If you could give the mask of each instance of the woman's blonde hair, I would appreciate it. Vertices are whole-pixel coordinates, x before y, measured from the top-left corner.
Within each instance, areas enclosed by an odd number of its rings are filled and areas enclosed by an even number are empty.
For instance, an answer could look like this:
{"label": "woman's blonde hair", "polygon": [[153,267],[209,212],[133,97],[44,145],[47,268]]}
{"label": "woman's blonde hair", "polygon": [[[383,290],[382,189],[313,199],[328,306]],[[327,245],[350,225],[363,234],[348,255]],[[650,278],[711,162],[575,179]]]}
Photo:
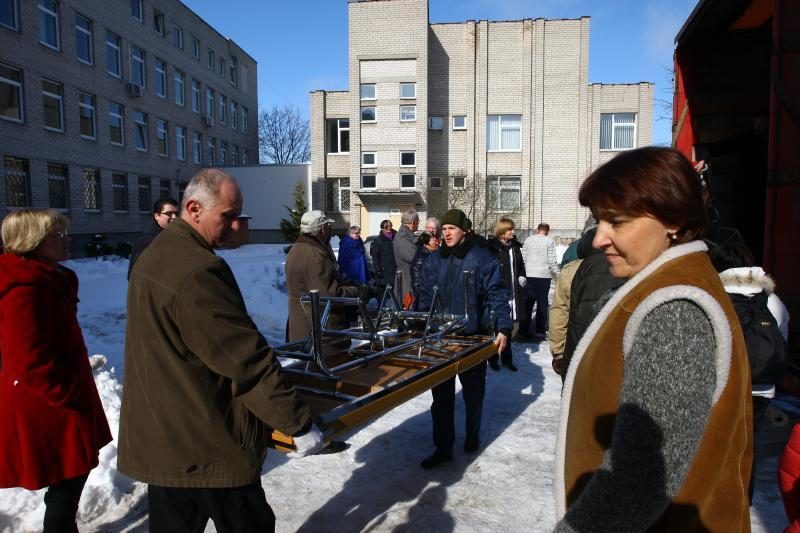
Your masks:
{"label": "woman's blonde hair", "polygon": [[494,232],[495,236],[499,238],[509,230],[515,229],[515,223],[511,219],[503,217],[505,218],[501,218],[496,222]]}
{"label": "woman's blonde hair", "polygon": [[52,209],[21,209],[8,214],[3,221],[1,230],[4,252],[19,255],[24,255],[34,251],[52,231],[64,231],[69,227],[70,221],[64,214]]}

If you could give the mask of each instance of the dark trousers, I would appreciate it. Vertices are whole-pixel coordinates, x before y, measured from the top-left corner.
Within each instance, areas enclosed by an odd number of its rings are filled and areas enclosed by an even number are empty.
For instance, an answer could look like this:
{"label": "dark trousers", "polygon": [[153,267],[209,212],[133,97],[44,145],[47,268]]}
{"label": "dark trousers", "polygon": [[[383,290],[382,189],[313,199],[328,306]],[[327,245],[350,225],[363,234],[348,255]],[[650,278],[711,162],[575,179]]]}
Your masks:
{"label": "dark trousers", "polygon": [[512,363],[512,349],[511,345],[512,343],[511,339],[515,337],[520,327],[520,323],[514,320],[512,329],[511,336],[507,341],[505,349],[499,355],[499,357],[497,353],[489,357],[488,362],[498,361],[498,357],[503,365],[507,365]]}
{"label": "dark trousers", "polygon": [[[431,408],[433,423],[433,436],[434,444],[438,452],[444,455],[451,455],[455,439],[455,376],[432,389],[433,401]],[[485,393],[486,363],[482,362],[472,368],[458,374],[466,409],[466,437],[478,437],[480,431],[483,403]]]}
{"label": "dark trousers", "polygon": [[75,519],[82,491],[88,477],[88,474],[64,480],[49,487],[44,497],[46,508],[43,523],[43,529],[44,533],[78,532]]}
{"label": "dark trousers", "polygon": [[526,287],[527,297],[526,297],[523,321],[527,321],[527,324],[523,323],[520,327],[524,333],[530,332],[530,320],[534,304],[536,305],[535,326],[533,333],[539,335],[544,335],[548,329],[549,311],[549,294],[551,278],[534,278],[528,277]]}
{"label": "dark trousers", "polygon": [[267,501],[259,481],[247,486],[231,488],[177,488],[148,485],[149,519],[149,530],[153,533],[203,533],[209,518],[213,520],[217,531],[221,533],[272,533],[275,529],[275,516]]}

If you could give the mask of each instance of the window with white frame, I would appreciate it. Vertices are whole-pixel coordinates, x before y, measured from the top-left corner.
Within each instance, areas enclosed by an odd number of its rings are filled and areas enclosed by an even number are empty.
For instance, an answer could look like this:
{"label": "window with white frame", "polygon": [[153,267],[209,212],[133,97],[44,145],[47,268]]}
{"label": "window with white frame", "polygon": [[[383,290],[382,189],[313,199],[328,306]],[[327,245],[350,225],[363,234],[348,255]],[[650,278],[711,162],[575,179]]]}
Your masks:
{"label": "window with white frame", "polygon": [[185,106],[185,74],[181,71],[177,69],[174,69],[174,91],[175,103],[180,106]]}
{"label": "window with white frame", "polygon": [[452,176],[452,188],[455,190],[464,190],[466,187],[466,177],[462,176]]}
{"label": "window with white frame", "polygon": [[147,213],[151,212],[151,185],[149,176],[138,176],[138,204],[139,212],[143,213]]}
{"label": "window with white frame", "polygon": [[207,53],[207,67],[212,70],[215,70],[216,66],[215,53],[214,49],[208,48]]}
{"label": "window with white frame", "polygon": [[206,97],[206,101],[205,112],[206,116],[214,118],[215,96],[215,92],[213,89],[206,87],[205,91]]}
{"label": "window with white frame", "polygon": [[13,30],[19,30],[18,5],[18,0],[0,0],[0,25],[4,26]]}
{"label": "window with white frame", "polygon": [[143,5],[142,0],[130,0],[131,16],[143,23]]}
{"label": "window with white frame", "polygon": [[428,120],[429,120],[429,126],[428,124],[429,129],[434,130],[443,130],[443,118],[440,116],[430,116]]}
{"label": "window with white frame", "polygon": [[80,134],[83,138],[92,139],[96,139],[96,99],[94,95],[78,92],[79,108],[79,128]]}
{"label": "window with white frame", "polygon": [[327,185],[326,198],[326,211],[331,212],[349,212],[350,208],[350,182],[349,178],[330,178],[325,180]]}
{"label": "window with white frame", "polygon": [[182,27],[178,25],[173,23],[173,45],[179,48],[182,49],[184,48],[184,36]]}
{"label": "window with white frame", "polygon": [[0,118],[12,121],[19,122],[23,122],[23,102],[22,79],[22,71],[0,62]]}
{"label": "window with white frame", "polygon": [[63,105],[63,85],[59,83],[43,78],[41,86],[44,117],[44,127],[49,130],[63,132],[64,130]]}
{"label": "window with white frame", "polygon": [[243,165],[247,165],[248,163],[248,150],[243,148],[241,150],[241,164]]}
{"label": "window with white frame", "polygon": [[57,163],[47,162],[48,180],[48,197],[49,201],[48,206],[54,209],[68,209],[68,169],[67,165]]}
{"label": "window with white frame", "polygon": [[192,79],[191,86],[192,94],[192,98],[191,103],[192,111],[196,113],[200,113],[201,101],[201,85],[199,81],[195,79]]}
{"label": "window with white frame", "polygon": [[186,128],[181,126],[176,126],[175,130],[176,132],[176,158],[181,161],[186,161]]}
{"label": "window with white frame", "polygon": [[442,178],[440,177],[430,177],[429,184],[429,185],[431,189],[435,189],[437,190],[442,189]]}
{"label": "window with white frame", "polygon": [[416,166],[415,157],[415,151],[400,151],[400,167],[412,167]]}
{"label": "window with white frame", "polygon": [[219,166],[225,166],[227,162],[228,146],[228,142],[220,140],[219,157]]}
{"label": "window with white frame", "polygon": [[163,37],[165,34],[165,29],[164,14],[156,10],[153,10],[153,27],[155,32],[159,35]]}
{"label": "window with white frame", "polygon": [[362,152],[362,167],[376,167],[377,165],[376,152]]}
{"label": "window with white frame", "polygon": [[349,142],[350,136],[349,119],[343,118],[337,119],[327,119],[326,124],[326,131],[327,153],[338,153],[342,154],[349,153],[350,149]]}
{"label": "window with white frame", "polygon": [[376,86],[373,82],[369,84],[360,84],[360,100],[376,100]]}
{"label": "window with white frame", "polygon": [[109,134],[111,144],[119,146],[124,146],[124,107],[120,104],[113,102],[109,102],[108,108]]}
{"label": "window with white frame", "polygon": [[140,48],[132,44],[131,49],[130,58],[131,62],[130,69],[130,81],[142,87],[146,87],[146,53]]}
{"label": "window with white frame", "polygon": [[209,166],[214,166],[216,161],[216,142],[215,137],[209,136],[207,140],[207,162]]}
{"label": "window with white frame", "polygon": [[158,154],[162,156],[168,156],[169,152],[168,147],[169,147],[168,132],[168,124],[166,120],[156,118],[157,147]]}
{"label": "window with white frame", "polygon": [[9,207],[26,207],[30,206],[31,196],[30,171],[29,160],[10,156],[4,156],[4,176],[6,196],[6,205]]}
{"label": "window with white frame", "polygon": [[192,44],[192,57],[196,60],[200,61],[200,40],[196,37],[192,36],[191,38]]}
{"label": "window with white frame", "polygon": [[487,150],[492,151],[521,151],[521,115],[489,115],[487,118]]}
{"label": "window with white frame", "polygon": [[238,166],[238,146],[234,144],[231,148],[230,156],[231,162],[231,166]]}
{"label": "window with white frame", "polygon": [[96,169],[84,169],[83,174],[84,180],[84,208],[87,210],[101,210],[101,182],[100,171]]}
{"label": "window with white frame", "polygon": [[400,99],[416,99],[416,83],[411,82],[409,83],[400,83]]}
{"label": "window with white frame", "polygon": [[400,179],[400,185],[401,189],[416,189],[416,175],[412,174],[401,174]]}
{"label": "window with white frame", "polygon": [[241,106],[241,111],[240,124],[242,133],[248,133],[248,118],[249,116],[247,107]]}
{"label": "window with white frame", "polygon": [[600,116],[600,150],[623,150],[635,148],[636,128],[636,113],[602,113]]}
{"label": "window with white frame", "polygon": [[227,97],[221,94],[219,94],[218,98],[218,102],[219,112],[218,116],[220,124],[225,125],[227,120]]}
{"label": "window with white frame", "polygon": [[136,138],[136,149],[140,151],[148,151],[149,138],[148,115],[142,111],[134,110],[134,118]]}
{"label": "window with white frame", "polygon": [[416,121],[416,105],[400,105],[400,122],[409,122]]}
{"label": "window with white frame", "polygon": [[113,210],[118,211],[128,211],[128,192],[127,175],[119,173],[112,173]]}
{"label": "window with white frame", "polygon": [[59,5],[56,0],[38,0],[38,7],[39,35],[39,42],[44,45],[57,50],[61,49],[60,48]]}
{"label": "window with white frame", "polygon": [[376,107],[372,106],[366,107],[361,107],[361,121],[365,123],[371,123],[376,122]]}
{"label": "window with white frame", "polygon": [[192,141],[192,152],[193,162],[196,164],[202,164],[202,134],[198,132],[193,132]]}
{"label": "window with white frame", "polygon": [[376,174],[363,174],[361,177],[361,189],[376,189]]}
{"label": "window with white frame", "polygon": [[106,48],[107,72],[113,76],[119,78],[122,76],[121,64],[121,38],[116,34],[107,30],[106,35]]}
{"label": "window with white frame", "polygon": [[492,176],[487,179],[487,208],[492,211],[511,212],[520,209],[521,205],[521,178],[518,176]]}
{"label": "window with white frame", "polygon": [[156,57],[154,61],[155,65],[155,94],[166,99],[167,93],[166,71],[167,67],[166,62]]}
{"label": "window with white frame", "polygon": [[238,87],[238,60],[235,56],[231,56],[231,60],[229,68],[230,78],[230,82],[234,87]]}
{"label": "window with white frame", "polygon": [[452,130],[466,130],[466,115],[452,115]]}
{"label": "window with white frame", "polygon": [[223,77],[227,76],[226,75],[227,67],[226,60],[224,57],[220,57],[219,60],[219,75]]}
{"label": "window with white frame", "polygon": [[76,55],[78,60],[87,64],[93,64],[93,33],[91,20],[77,13],[75,15],[76,43]]}
{"label": "window with white frame", "polygon": [[236,101],[231,100],[230,116],[231,128],[235,130],[238,128],[238,105]]}

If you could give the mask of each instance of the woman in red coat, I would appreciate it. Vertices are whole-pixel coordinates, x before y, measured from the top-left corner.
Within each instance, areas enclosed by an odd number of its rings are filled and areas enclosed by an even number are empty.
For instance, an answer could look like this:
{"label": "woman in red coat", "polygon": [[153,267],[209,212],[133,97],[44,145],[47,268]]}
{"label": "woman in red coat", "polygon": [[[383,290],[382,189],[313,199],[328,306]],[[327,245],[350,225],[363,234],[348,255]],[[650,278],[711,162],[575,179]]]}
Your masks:
{"label": "woman in red coat", "polygon": [[57,211],[46,209],[26,209],[7,214],[1,229],[5,253],[0,258],[0,488],[21,487],[31,490],[50,487],[44,497],[46,507],[43,531],[77,531],[75,517],[82,490],[91,469],[98,465],[98,450],[112,439],[109,428],[95,384],[82,334],[76,317],[78,282],[76,274],[57,263],[69,257],[68,219]]}

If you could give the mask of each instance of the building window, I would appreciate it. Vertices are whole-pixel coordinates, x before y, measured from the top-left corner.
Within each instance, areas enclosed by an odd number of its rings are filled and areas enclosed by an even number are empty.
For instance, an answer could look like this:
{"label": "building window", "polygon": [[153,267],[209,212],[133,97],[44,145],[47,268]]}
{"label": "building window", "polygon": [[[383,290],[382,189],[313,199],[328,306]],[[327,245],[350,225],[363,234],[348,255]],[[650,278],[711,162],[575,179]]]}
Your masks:
{"label": "building window", "polygon": [[46,79],[42,79],[42,93],[44,117],[44,125],[45,129],[64,132],[63,113],[63,85]]}
{"label": "building window", "polygon": [[235,101],[231,101],[231,111],[230,115],[231,119],[231,128],[235,130],[238,128],[238,105]]}
{"label": "building window", "polygon": [[517,210],[521,207],[521,177],[515,177],[493,176],[488,178],[487,196],[487,208],[492,211],[511,212]]}
{"label": "building window", "polygon": [[372,174],[365,174],[361,176],[361,189],[372,189],[376,188],[376,175]]}
{"label": "building window", "polygon": [[182,27],[176,24],[173,24],[173,45],[179,48],[182,49],[184,48],[184,40],[183,31]]}
{"label": "building window", "polygon": [[92,21],[85,17],[76,13],[75,17],[76,39],[76,53],[78,60],[87,64],[93,64],[93,38]]}
{"label": "building window", "polygon": [[219,158],[219,166],[225,166],[227,163],[228,143],[225,141],[220,141]]}
{"label": "building window", "polygon": [[415,161],[415,151],[400,151],[400,167],[412,167],[416,166]]}
{"label": "building window", "polygon": [[201,133],[197,132],[193,132],[192,142],[193,162],[196,164],[202,164],[202,153],[201,155],[202,147],[202,137]]}
{"label": "building window", "polygon": [[331,212],[348,212],[350,209],[350,191],[349,178],[333,178],[325,180],[327,184],[326,207],[326,211]]}
{"label": "building window", "polygon": [[179,70],[175,69],[174,72],[174,89],[175,103],[180,106],[185,106],[185,74]]}
{"label": "building window", "polygon": [[227,99],[225,95],[220,94],[218,98],[219,114],[218,116],[220,124],[225,125],[227,118]]}
{"label": "building window", "polygon": [[101,191],[100,174],[99,170],[93,169],[84,169],[83,173],[84,177],[84,207],[88,210],[100,210],[101,206]]}
{"label": "building window", "polygon": [[196,60],[200,61],[200,43],[199,39],[193,36],[191,37],[192,45],[192,57]]}
{"label": "building window", "polygon": [[489,115],[487,122],[487,150],[492,151],[520,151],[521,147],[521,115]]}
{"label": "building window", "polygon": [[23,122],[23,112],[22,72],[5,64],[0,63],[0,118],[18,122]]}
{"label": "building window", "polygon": [[48,176],[48,189],[49,207],[55,209],[68,209],[68,167],[62,164],[47,162]]}
{"label": "building window", "polygon": [[428,127],[432,130],[443,130],[443,118],[440,116],[430,116],[429,119],[429,123]]}
{"label": "building window", "polygon": [[144,88],[146,84],[146,55],[144,51],[137,46],[133,45],[131,48],[131,73],[130,71],[131,80],[130,81]]}
{"label": "building window", "polygon": [[148,120],[148,115],[142,111],[134,110],[134,117],[136,137],[136,149],[140,151],[147,151],[149,143]]}
{"label": "building window", "polygon": [[159,199],[163,199],[170,198],[172,194],[171,181],[167,179],[161,179],[159,183],[159,189],[160,194]]}
{"label": "building window", "polygon": [[349,138],[350,134],[349,127],[349,119],[328,119],[326,122],[327,128],[327,153],[349,153]]}
{"label": "building window", "polygon": [[85,93],[79,93],[79,106],[80,128],[80,135],[85,138],[90,139],[96,139],[96,115],[95,96]]}
{"label": "building window", "polygon": [[437,190],[442,189],[442,178],[440,177],[430,177],[430,179],[429,184],[431,189],[435,189]]}
{"label": "building window", "polygon": [[109,102],[108,110],[109,120],[109,131],[111,144],[122,146],[124,145],[124,106],[114,102]]}
{"label": "building window", "polygon": [[167,91],[166,72],[167,66],[163,60],[156,58],[154,62],[155,64],[155,91],[156,95],[165,98],[167,97]]}
{"label": "building window", "polygon": [[241,111],[240,124],[242,133],[248,133],[248,116],[249,116],[247,107],[241,106]]}
{"label": "building window", "polygon": [[231,166],[237,166],[238,164],[238,146],[234,144],[231,148],[231,152],[230,156],[231,162]]}
{"label": "building window", "polygon": [[238,61],[236,57],[232,55],[229,69],[230,73],[230,82],[234,87],[238,86]]}
{"label": "building window", "polygon": [[463,190],[467,187],[465,187],[466,183],[466,178],[462,176],[454,176],[452,179],[452,188],[455,190]]}
{"label": "building window", "polygon": [[163,37],[165,33],[164,15],[160,12],[156,10],[153,10],[153,27],[155,32],[159,35]]}
{"label": "building window", "polygon": [[158,154],[164,156],[169,156],[168,145],[169,145],[168,138],[168,124],[166,120],[160,119],[156,119],[157,142],[157,146]]}
{"label": "building window", "polygon": [[138,179],[138,204],[139,212],[144,213],[150,213],[152,208],[151,203],[151,185],[149,176],[140,176]]}
{"label": "building window", "polygon": [[176,132],[176,158],[181,161],[186,161],[186,128],[181,126],[176,126],[175,130]]}
{"label": "building window", "polygon": [[416,105],[404,105],[400,107],[400,122],[407,122],[416,121]]}
{"label": "building window", "polygon": [[376,84],[360,84],[360,100],[376,100]]}
{"label": "building window", "polygon": [[400,83],[400,99],[416,99],[416,83]]}
{"label": "building window", "polygon": [[376,152],[362,152],[362,167],[376,167],[377,165],[376,156]]}
{"label": "building window", "polygon": [[58,2],[54,0],[39,0],[38,4],[39,24],[39,42],[44,45],[52,48],[58,50],[60,49],[59,6]]}
{"label": "building window", "polygon": [[635,147],[636,127],[636,113],[604,113],[600,115],[600,150],[620,150],[631,149]]}
{"label": "building window", "polygon": [[111,75],[120,78],[122,77],[121,68],[121,38],[116,34],[110,31],[106,31],[107,72]]}
{"label": "building window", "polygon": [[192,79],[191,90],[192,88],[192,102],[191,100],[192,111],[196,113],[200,113],[201,90],[201,86],[200,82],[195,79]]}
{"label": "building window", "polygon": [[243,165],[247,165],[248,163],[248,150],[243,148],[241,150],[241,164]]}
{"label": "building window", "polygon": [[219,59],[219,75],[223,77],[223,78],[226,76],[227,66],[225,58],[221,57]]}
{"label": "building window", "polygon": [[0,0],[0,25],[4,26],[13,30],[19,30],[18,7],[18,0]]}
{"label": "building window", "polygon": [[402,174],[400,177],[400,183],[401,189],[416,189],[416,176],[413,174]]}
{"label": "building window", "polygon": [[113,207],[114,211],[128,211],[128,198],[127,175],[115,173],[111,175],[112,177]]}
{"label": "building window", "polygon": [[207,142],[207,164],[214,167],[216,159],[216,142],[215,137],[209,136]]}
{"label": "building window", "polygon": [[215,93],[213,89],[206,87],[205,91],[206,97],[205,115],[212,118],[214,117]]}
{"label": "building window", "polygon": [[131,16],[143,23],[143,9],[142,0],[130,0]]}
{"label": "building window", "polygon": [[30,206],[30,184],[29,161],[26,159],[4,156],[4,173],[6,193],[6,205],[9,207],[26,207]]}
{"label": "building window", "polygon": [[466,130],[466,115],[454,115],[452,118],[452,130]]}
{"label": "building window", "polygon": [[215,52],[212,48],[208,48],[207,53],[207,65],[210,70],[215,70],[216,65],[215,58]]}
{"label": "building window", "polygon": [[368,107],[361,107],[361,122],[371,123],[376,122],[376,107],[372,106]]}

